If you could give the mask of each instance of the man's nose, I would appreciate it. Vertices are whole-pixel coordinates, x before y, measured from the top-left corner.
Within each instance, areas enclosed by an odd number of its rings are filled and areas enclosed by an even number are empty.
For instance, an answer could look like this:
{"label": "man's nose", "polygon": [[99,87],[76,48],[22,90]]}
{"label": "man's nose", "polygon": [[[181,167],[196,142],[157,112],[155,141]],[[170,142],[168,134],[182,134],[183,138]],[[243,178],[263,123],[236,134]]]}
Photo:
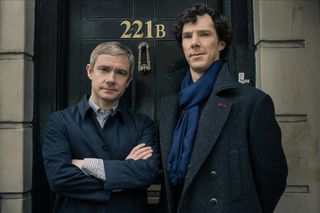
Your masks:
{"label": "man's nose", "polygon": [[108,73],[107,74],[105,78],[105,80],[107,83],[111,83],[115,82],[115,73],[116,72],[112,71]]}
{"label": "man's nose", "polygon": [[192,47],[197,47],[199,44],[199,37],[196,35],[192,35],[191,43]]}

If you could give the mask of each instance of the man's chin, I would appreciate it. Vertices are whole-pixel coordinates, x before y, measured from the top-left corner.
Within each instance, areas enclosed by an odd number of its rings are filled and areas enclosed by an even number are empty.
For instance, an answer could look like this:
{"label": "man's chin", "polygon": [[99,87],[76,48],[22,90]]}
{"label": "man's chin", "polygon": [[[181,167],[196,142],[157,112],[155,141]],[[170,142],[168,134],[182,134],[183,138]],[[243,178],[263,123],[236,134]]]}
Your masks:
{"label": "man's chin", "polygon": [[206,71],[207,69],[207,67],[205,66],[193,66],[192,69],[194,72],[201,73]]}
{"label": "man's chin", "polygon": [[206,69],[204,68],[208,65],[207,64],[201,61],[197,62],[193,62],[191,65],[191,67],[198,70],[198,69],[202,70],[200,69]]}
{"label": "man's chin", "polygon": [[112,95],[105,95],[105,94],[99,97],[105,102],[108,103],[112,103],[117,101],[118,99],[116,96]]}

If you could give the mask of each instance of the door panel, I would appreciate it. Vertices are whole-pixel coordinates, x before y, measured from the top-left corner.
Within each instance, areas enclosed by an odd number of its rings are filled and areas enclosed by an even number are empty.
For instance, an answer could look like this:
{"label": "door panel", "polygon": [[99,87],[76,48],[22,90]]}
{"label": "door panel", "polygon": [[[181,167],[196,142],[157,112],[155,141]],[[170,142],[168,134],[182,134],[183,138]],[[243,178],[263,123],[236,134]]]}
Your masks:
{"label": "door panel", "polygon": [[[82,0],[81,3],[82,7],[81,8],[82,13],[81,14],[82,18],[94,18],[92,17],[99,18],[108,18],[106,17],[113,18],[117,18],[115,17],[121,18],[128,17],[126,18],[133,17],[134,5],[134,1],[122,0],[113,1],[107,0]],[[79,4],[79,0],[73,0],[72,6],[75,4]]]}
{"label": "door panel", "polygon": [[176,1],[166,0],[156,0],[155,3],[155,16],[158,18],[166,18],[171,17],[169,18],[174,18],[187,7],[192,5],[196,3],[201,3],[205,4],[209,1],[203,0],[191,0],[187,1],[181,0]]}

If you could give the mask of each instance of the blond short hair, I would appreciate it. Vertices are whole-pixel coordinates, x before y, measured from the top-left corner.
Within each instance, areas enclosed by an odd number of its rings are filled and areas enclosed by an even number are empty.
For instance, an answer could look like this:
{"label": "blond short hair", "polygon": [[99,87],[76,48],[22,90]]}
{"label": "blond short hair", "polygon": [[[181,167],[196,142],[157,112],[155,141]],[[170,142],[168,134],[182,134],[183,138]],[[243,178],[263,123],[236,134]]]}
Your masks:
{"label": "blond short hair", "polygon": [[92,52],[90,56],[90,66],[92,70],[96,62],[98,56],[102,54],[112,55],[115,56],[120,55],[124,55],[128,57],[129,61],[130,76],[133,76],[133,74],[135,63],[134,55],[132,53],[131,49],[124,45],[119,42],[106,42],[99,44]]}

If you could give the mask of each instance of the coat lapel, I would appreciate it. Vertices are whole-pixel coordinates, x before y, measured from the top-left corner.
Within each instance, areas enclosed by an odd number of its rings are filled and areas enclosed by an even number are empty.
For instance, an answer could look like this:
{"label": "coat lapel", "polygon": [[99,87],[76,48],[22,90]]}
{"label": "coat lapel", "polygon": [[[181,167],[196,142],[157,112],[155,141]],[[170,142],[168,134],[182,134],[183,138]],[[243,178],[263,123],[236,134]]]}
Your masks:
{"label": "coat lapel", "polygon": [[228,117],[232,107],[232,101],[222,95],[222,91],[226,92],[228,90],[239,86],[239,84],[232,79],[227,68],[226,64],[224,64],[220,71],[211,94],[203,110],[199,121],[197,134],[194,142],[192,155],[190,161],[190,168],[187,173],[186,179],[183,192],[186,190],[197,173],[202,165],[205,161],[216,143]]}
{"label": "coat lapel", "polygon": [[227,119],[230,112],[233,103],[223,98],[217,97],[213,93],[203,110],[201,117],[199,121],[198,130],[193,146],[193,150],[190,161],[190,168],[187,173],[187,177],[185,184],[185,188],[187,188],[191,181],[199,170],[201,166],[204,162],[215,145],[223,127]]}

